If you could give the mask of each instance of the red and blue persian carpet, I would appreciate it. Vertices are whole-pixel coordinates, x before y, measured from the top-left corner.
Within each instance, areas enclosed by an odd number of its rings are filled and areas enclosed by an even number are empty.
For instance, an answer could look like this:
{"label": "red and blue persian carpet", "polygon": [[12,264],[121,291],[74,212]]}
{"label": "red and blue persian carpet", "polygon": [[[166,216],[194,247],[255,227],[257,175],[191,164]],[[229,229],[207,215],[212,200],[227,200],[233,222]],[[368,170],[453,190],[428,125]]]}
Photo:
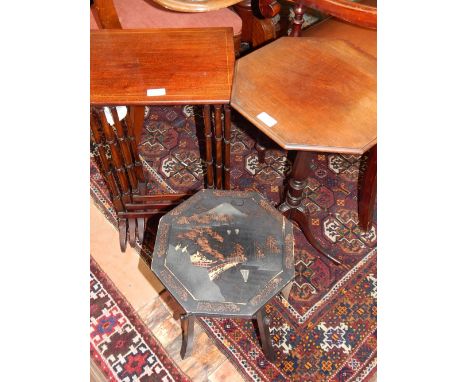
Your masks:
{"label": "red and blue persian carpet", "polygon": [[132,307],[94,260],[91,257],[90,306],[90,335],[91,357],[110,381],[115,382],[128,382],[132,381],[149,382],[161,382],[177,381],[186,382],[191,381],[183,373],[169,356],[163,347],[144,324]]}
{"label": "red and blue persian carpet", "polygon": [[[358,228],[357,207],[357,182],[361,160],[358,156],[334,154],[316,154],[311,164],[304,205],[310,212],[311,223],[317,239],[336,258],[342,261],[343,266],[336,266],[325,259],[309,244],[299,230],[295,229],[295,278],[288,302],[279,296],[271,300],[267,309],[272,318],[271,328],[277,359],[274,364],[265,359],[252,323],[247,320],[205,318],[197,321],[248,381],[329,381],[333,382],[366,381],[376,372],[377,282],[377,227],[375,219],[371,231],[363,232]],[[150,193],[185,192],[202,188],[205,166],[200,157],[198,142],[204,138],[194,126],[201,113],[196,107],[180,107],[152,107],[147,114],[140,150],[147,178],[151,180]],[[240,117],[233,113],[233,136],[231,166],[232,189],[258,191],[268,198],[274,206],[278,204],[286,176],[292,170],[289,155],[273,144],[267,151],[266,163],[260,165],[254,146],[255,131]],[[105,184],[93,159],[91,159],[91,193],[97,205],[110,221],[116,224],[116,216],[111,204]],[[139,247],[141,257],[150,264],[157,223],[150,221],[143,241]]]}

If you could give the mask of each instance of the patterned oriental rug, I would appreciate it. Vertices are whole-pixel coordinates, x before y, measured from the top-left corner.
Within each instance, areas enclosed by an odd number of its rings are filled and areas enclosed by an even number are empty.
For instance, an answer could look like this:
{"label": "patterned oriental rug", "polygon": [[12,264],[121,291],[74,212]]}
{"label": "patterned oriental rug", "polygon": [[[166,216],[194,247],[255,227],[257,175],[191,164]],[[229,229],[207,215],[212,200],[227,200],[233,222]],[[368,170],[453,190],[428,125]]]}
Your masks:
{"label": "patterned oriental rug", "polygon": [[94,260],[91,258],[90,306],[91,318],[91,356],[110,382],[144,381],[149,382],[190,381],[169,356],[163,347],[144,324],[132,307]]}
{"label": "patterned oriental rug", "polygon": [[[357,214],[357,181],[362,158],[351,155],[329,154],[316,154],[311,164],[304,205],[309,210],[316,237],[331,254],[343,262],[343,266],[336,266],[321,256],[307,241],[299,230],[295,228],[295,260],[296,276],[288,301],[277,295],[266,307],[272,319],[271,329],[277,361],[271,364],[263,355],[255,329],[249,320],[204,318],[197,321],[248,381],[367,381],[376,372],[377,274],[377,228],[375,215],[372,229],[366,233],[359,230]],[[191,106],[179,107],[153,107],[148,110],[140,150],[147,178],[151,180],[150,193],[184,192],[203,188],[205,165],[201,159],[198,144],[203,138],[196,126],[201,117],[201,110]],[[266,196],[275,207],[280,201],[286,177],[291,170],[291,153],[286,153],[272,143],[267,152],[265,164],[259,164],[254,145],[255,130],[237,114],[233,113],[233,136],[231,166],[232,189],[257,191]],[[95,152],[91,147],[91,193],[96,204],[111,222],[116,226],[116,215],[111,205],[106,187],[94,160]],[[144,241],[139,247],[141,257],[150,265],[157,224],[157,219],[149,221]]]}

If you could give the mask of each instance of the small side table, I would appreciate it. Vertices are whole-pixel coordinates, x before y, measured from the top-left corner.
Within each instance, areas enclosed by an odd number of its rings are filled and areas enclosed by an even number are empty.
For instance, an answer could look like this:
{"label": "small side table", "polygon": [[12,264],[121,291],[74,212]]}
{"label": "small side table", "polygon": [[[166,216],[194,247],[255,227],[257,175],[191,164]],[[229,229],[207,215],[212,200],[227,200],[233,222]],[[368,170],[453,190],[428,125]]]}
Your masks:
{"label": "small side table", "polygon": [[298,151],[294,163],[285,200],[279,207],[280,211],[297,222],[309,242],[318,250],[337,265],[341,263],[326,251],[314,237],[305,208],[302,204],[312,152],[326,152],[361,155],[367,152],[368,160],[360,180],[358,202],[359,224],[364,230],[370,227],[376,194],[377,145],[376,84],[376,59],[342,40],[328,39],[283,37],[238,60],[236,64],[231,105],[259,129],[283,148]]}
{"label": "small side table", "polygon": [[[180,202],[187,195],[146,195],[146,185],[137,149],[143,125],[144,107],[148,105],[176,105],[180,104],[203,105],[206,162],[207,166],[207,188],[229,188],[229,162],[223,162],[223,152],[230,151],[230,140],[223,137],[230,137],[230,111],[229,107],[234,63],[233,28],[204,28],[198,29],[101,30],[90,31],[90,79],[91,127],[93,138],[98,147],[99,159],[118,216],[121,250],[125,251],[128,230],[130,245],[134,246],[137,235],[142,241],[146,218]],[[129,112],[124,120],[118,121],[117,105],[127,106]],[[113,126],[107,121],[103,107],[109,107],[114,121]],[[106,156],[105,145],[110,147],[110,157]],[[214,125],[212,114],[214,108]]]}
{"label": "small side table", "polygon": [[280,291],[287,300],[294,274],[294,248],[293,225],[288,220],[256,192],[202,190],[162,217],[159,224],[151,268],[169,292],[178,302],[186,313],[181,317],[182,335],[181,357],[188,355],[192,349],[194,320],[195,316],[233,317],[249,319],[255,318],[258,324],[262,348],[267,359],[275,360],[269,330],[269,318],[263,306]]}

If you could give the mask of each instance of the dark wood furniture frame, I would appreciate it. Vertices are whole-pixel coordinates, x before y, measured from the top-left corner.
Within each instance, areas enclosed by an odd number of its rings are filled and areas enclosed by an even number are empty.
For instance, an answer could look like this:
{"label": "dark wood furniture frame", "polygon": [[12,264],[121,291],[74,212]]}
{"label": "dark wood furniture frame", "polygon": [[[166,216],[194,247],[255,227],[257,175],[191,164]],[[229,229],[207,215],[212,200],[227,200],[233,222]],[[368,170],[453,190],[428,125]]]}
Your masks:
{"label": "dark wood furniture frame", "polygon": [[[118,218],[120,245],[122,251],[126,250],[127,236],[131,246],[135,246],[136,239],[143,240],[146,219],[153,215],[163,213],[192,194],[146,195],[146,184],[138,150],[143,124],[145,105],[175,105],[182,104],[203,105],[205,146],[205,159],[207,166],[207,187],[220,189],[230,187],[229,159],[223,163],[223,153],[230,152],[230,140],[223,137],[230,137],[230,110],[229,106],[234,60],[234,51],[231,28],[208,28],[204,29],[156,30],[105,30],[91,31],[91,104],[90,121],[92,136],[96,145],[101,169],[109,189]],[[128,109],[127,117],[120,123],[116,109],[116,105],[125,105]],[[147,90],[155,85],[167,93],[156,97],[148,95]],[[102,108],[106,106],[110,107],[114,122],[114,128],[109,124]],[[110,157],[106,153],[106,146],[110,148]],[[220,49],[211,49],[216,45]]]}
{"label": "dark wood furniture frame", "polygon": [[[291,35],[295,37],[301,37],[304,7],[310,7],[321,11],[335,17],[356,25],[373,29],[377,29],[377,8],[344,0],[295,0],[294,11],[295,15]],[[309,221],[305,212],[301,206],[304,195],[308,170],[307,166],[311,160],[311,152],[305,151],[298,151],[288,183],[289,187],[284,201],[279,207],[280,211],[288,215],[292,220],[296,221],[310,243],[329,258],[339,265],[339,261],[326,254],[321,246],[313,236]],[[377,185],[377,143],[365,153],[366,161],[359,176],[358,197],[358,208],[359,224],[362,229],[366,231],[371,227],[376,197]]]}
{"label": "dark wood furniture frame", "polygon": [[[284,200],[278,209],[297,223],[310,243],[320,252],[337,265],[342,263],[326,251],[314,236],[305,208],[302,204],[312,155],[311,151],[335,152],[364,155],[368,159],[362,161],[362,170],[359,177],[358,192],[358,206],[359,224],[364,231],[371,227],[376,195],[377,143],[375,135],[375,118],[367,118],[365,110],[375,114],[375,99],[366,110],[359,107],[354,111],[362,110],[354,115],[352,119],[365,121],[367,127],[359,133],[360,142],[354,139],[352,131],[346,131],[340,144],[334,147],[333,142],[337,140],[327,135],[328,128],[320,127],[320,122],[316,121],[319,130],[323,130],[316,138],[322,137],[317,141],[311,135],[306,144],[300,144],[304,140],[304,136],[282,133],[281,128],[270,128],[260,123],[255,116],[259,111],[271,109],[274,103],[286,105],[282,109],[282,127],[287,129],[288,121],[298,118],[295,110],[305,95],[301,91],[302,87],[295,76],[293,82],[298,90],[294,101],[280,97],[283,91],[270,82],[278,80],[273,71],[271,75],[266,75],[267,79],[254,80],[257,76],[262,76],[262,71],[256,69],[259,58],[250,60],[247,56],[242,72],[238,69],[242,59],[237,63],[235,84],[231,104],[240,112],[285,149],[297,151]],[[329,78],[322,84],[318,82],[316,89],[320,94],[309,94],[317,102],[321,99],[326,100],[325,110],[332,110],[335,96],[340,115],[347,116],[346,104],[327,89],[327,81],[331,83]],[[371,81],[368,85],[356,89],[358,97],[369,100],[375,97],[375,85],[371,84],[373,65],[362,51],[358,62],[366,67],[366,74],[362,79]],[[317,61],[309,61],[319,66],[313,69],[320,72],[321,66],[330,64],[333,69],[334,77],[345,83],[352,73],[350,68],[337,69],[344,66],[337,61],[326,61],[319,49],[314,53],[322,57]],[[252,53],[269,62],[265,65],[282,65],[281,61],[269,54],[261,54],[262,50],[270,52],[269,46]],[[263,88],[275,92],[272,101],[254,99],[247,94],[261,92]],[[335,46],[347,52],[339,60],[358,59],[350,49],[351,45]],[[301,30],[301,12],[297,12],[292,34],[297,37]],[[304,135],[308,134],[307,125],[311,122],[301,117],[291,129],[302,126]],[[349,89],[345,88],[341,89],[348,97],[353,97],[353,88],[361,79],[357,78],[351,81]],[[257,145],[260,163],[265,160],[265,147],[261,143]],[[340,123],[336,121],[328,127],[333,131],[341,131]],[[283,49],[281,55],[294,55],[295,52]],[[315,109],[315,119],[321,112],[321,107]],[[247,77],[240,80],[240,73],[246,73]],[[236,90],[237,82],[243,90]],[[301,2],[295,9],[300,11]],[[288,69],[283,67],[283,73],[287,73]],[[308,72],[301,66],[302,73]],[[290,135],[285,140],[283,134]],[[256,68],[249,69],[250,64]],[[249,102],[256,105],[248,106]],[[328,119],[326,112],[323,116]]]}

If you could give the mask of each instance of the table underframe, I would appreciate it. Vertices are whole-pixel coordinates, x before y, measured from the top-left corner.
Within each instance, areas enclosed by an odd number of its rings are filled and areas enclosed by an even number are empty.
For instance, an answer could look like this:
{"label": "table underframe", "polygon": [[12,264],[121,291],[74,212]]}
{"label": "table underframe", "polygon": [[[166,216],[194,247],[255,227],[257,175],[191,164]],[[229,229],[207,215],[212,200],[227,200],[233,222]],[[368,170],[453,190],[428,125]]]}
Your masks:
{"label": "table underframe", "polygon": [[[153,195],[147,195],[147,182],[144,178],[142,163],[139,158],[138,147],[141,140],[144,118],[144,106],[138,105],[127,105],[128,112],[126,117],[120,122],[115,106],[109,106],[115,123],[112,127],[108,122],[102,105],[96,106],[91,105],[90,120],[92,136],[97,148],[101,171],[108,187],[113,206],[117,214],[120,246],[122,252],[126,251],[127,239],[131,247],[135,247],[137,238],[142,243],[147,219],[156,214],[162,214],[192,195],[192,193]],[[207,168],[206,180],[207,188],[212,189],[230,189],[230,159],[231,113],[229,104],[203,104],[203,117],[205,144],[205,160]],[[106,145],[110,150],[110,157],[106,153]]]}

